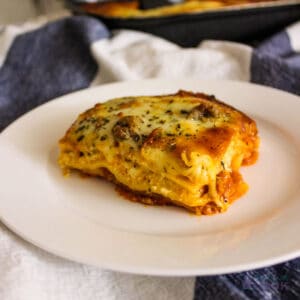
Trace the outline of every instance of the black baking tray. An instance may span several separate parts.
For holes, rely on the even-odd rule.
[[[198,45],[204,39],[218,39],[242,42],[247,43],[254,43],[280,30],[294,22],[300,20],[300,1],[288,2],[281,1],[280,3],[253,6],[242,8],[235,7],[195,13],[188,13],[177,15],[160,17],[130,18],[111,18],[93,15],[100,19],[111,29],[129,29],[147,32],[164,38],[184,47],[190,47]],[[75,11],[78,13],[78,6]]]

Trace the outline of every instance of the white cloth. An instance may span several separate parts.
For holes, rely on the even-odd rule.
[[[217,41],[203,41],[198,47],[192,48],[182,48],[166,40],[144,33],[126,30],[115,31],[112,39],[100,40],[92,44],[92,52],[100,67],[99,73],[95,78],[92,85],[96,85],[115,81],[162,77],[169,78],[177,78],[196,77],[199,79],[227,79],[249,81],[250,73],[250,64],[252,51],[251,47],[233,42]]]
[[[0,224],[0,300],[17,300],[30,299],[35,300],[96,299],[111,300],[128,299],[132,300],[137,299],[150,300],[193,299],[195,277],[185,278],[166,278],[123,274],[80,264],[63,259],[47,253],[24,241],[11,232],[4,226]],[[123,30],[115,32],[111,39],[97,41],[91,45],[91,50],[94,57],[101,67],[99,73],[95,77],[92,83],[94,85],[115,81],[156,77],[181,78],[185,77],[233,79],[248,81],[249,77],[251,47],[229,42],[207,41],[192,49],[183,49],[176,45],[159,38],[147,34]],[[0,34],[0,67],[4,60],[9,46],[18,34],[37,28],[43,24],[46,20],[28,25],[7,27]]]

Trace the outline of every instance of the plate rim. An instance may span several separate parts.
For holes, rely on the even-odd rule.
[[[280,255],[272,258],[254,262],[241,264],[234,267],[218,267],[207,269],[200,268],[188,269],[182,269],[184,268],[176,269],[171,270],[167,268],[159,268],[161,269],[145,267],[147,268],[147,270],[137,267],[123,265],[122,267],[112,265],[111,263],[105,264],[106,263],[96,264],[92,263],[88,260],[65,254],[60,252],[61,251],[51,249],[51,247],[42,245],[42,243],[35,242],[24,234],[21,233],[12,225],[0,216],[0,221],[19,238],[21,238],[23,242],[27,242],[48,254],[64,259],[70,262],[84,264],[88,266],[97,267],[101,269],[118,272],[126,274],[141,275],[145,275],[167,277],[178,277],[185,276],[183,277],[206,276],[216,276],[229,274],[250,271],[269,267],[295,259],[300,256],[300,248],[298,251],[294,251],[284,255]]]

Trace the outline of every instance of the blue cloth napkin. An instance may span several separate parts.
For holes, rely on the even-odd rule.
[[[0,131],[21,115],[39,105],[59,96],[88,87],[94,82],[96,77],[103,71],[104,76],[112,78],[115,70],[110,70],[106,64],[101,51],[97,52],[97,45],[103,49],[108,46],[111,34],[105,26],[99,21],[90,17],[77,16],[65,18],[22,33],[16,34],[5,51],[3,62],[0,66]],[[197,277],[194,289],[194,299],[300,299],[300,259],[296,259],[286,263],[258,270],[226,275]],[[300,24],[295,24],[291,29],[285,30],[266,40],[254,49],[246,47],[243,51],[247,52],[249,56],[249,81],[281,89],[295,94],[300,95]],[[128,40],[132,39],[133,32],[127,32]],[[224,42],[227,46],[223,49],[228,49],[228,43]],[[177,46],[175,51],[181,51]],[[101,66],[98,61],[104,61]],[[116,47],[111,43],[110,48]],[[147,55],[140,52],[140,56]]]

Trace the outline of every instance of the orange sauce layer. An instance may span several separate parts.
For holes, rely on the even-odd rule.
[[[248,188],[247,184],[244,182],[242,177],[240,173],[238,172],[233,172],[221,171],[217,176],[217,190],[218,194],[223,196],[224,201],[227,202],[227,200],[230,204],[232,202],[236,199],[240,197],[247,192]]]

